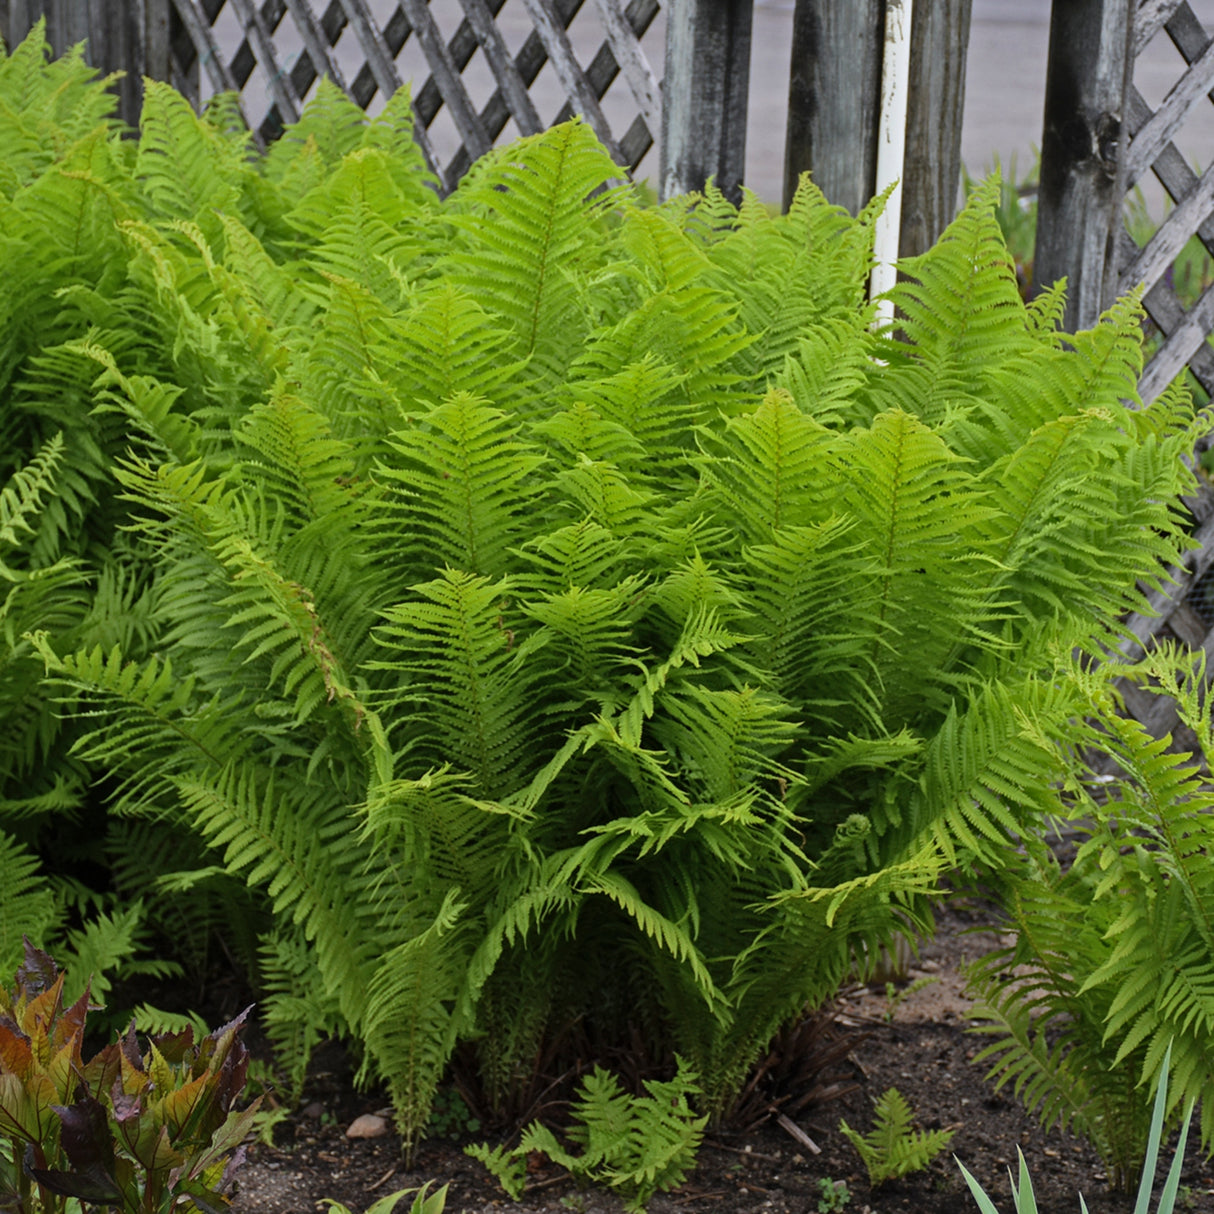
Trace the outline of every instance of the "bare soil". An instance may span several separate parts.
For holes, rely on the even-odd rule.
[[[952,1156],[962,1160],[1005,1213],[1013,1209],[1007,1168],[1016,1166],[1018,1146],[1027,1160],[1042,1214],[1078,1211],[1081,1191],[1092,1214],[1132,1214],[1133,1198],[1109,1192],[1100,1159],[1084,1141],[1055,1131],[1048,1133],[1009,1096],[995,1093],[970,1061],[982,1042],[966,1032],[963,964],[999,945],[985,908],[961,904],[943,912],[935,940],[925,945],[902,985],[905,996],[892,1007],[884,985],[846,991],[836,1008],[839,1024],[871,1034],[850,1053],[844,1068],[856,1081],[851,1093],[799,1113],[795,1124],[818,1148],[817,1154],[772,1121],[747,1134],[706,1138],[696,1170],[679,1190],[653,1198],[650,1214],[813,1214],[820,1209],[821,1181],[844,1182],[851,1197],[846,1214],[965,1214],[976,1209]],[[420,1146],[413,1167],[406,1169],[395,1137],[352,1141],[344,1131],[359,1113],[384,1111],[384,1097],[354,1092],[342,1067],[316,1074],[302,1110],[278,1129],[276,1147],[256,1146],[238,1177],[234,1210],[241,1214],[307,1214],[328,1209],[324,1199],[337,1199],[357,1214],[383,1195],[429,1182],[450,1185],[446,1209],[454,1214],[619,1214],[623,1205],[611,1194],[580,1188],[558,1168],[545,1163],[531,1172],[522,1202],[510,1202],[485,1170],[462,1152],[462,1142],[432,1138]],[[873,1104],[888,1087],[897,1087],[913,1108],[920,1129],[954,1128],[952,1145],[927,1170],[873,1190],[856,1151],[838,1129],[840,1117],[862,1133],[871,1128]],[[1201,1159],[1191,1139],[1176,1214],[1214,1214],[1214,1162]]]

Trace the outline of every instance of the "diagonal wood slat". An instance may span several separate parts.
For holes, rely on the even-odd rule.
[[[1131,145],[1126,164],[1127,188],[1133,185],[1150,166],[1187,118],[1192,107],[1209,94],[1214,84],[1214,41],[1210,41],[1204,50],[1181,79],[1168,93],[1150,120],[1144,125]]]
[[[1168,335],[1164,343],[1151,359],[1140,381],[1139,390],[1144,400],[1152,399],[1174,379],[1203,347],[1208,350],[1207,340],[1214,327],[1214,286],[1208,288],[1190,310],[1183,313],[1183,319]]]
[[[244,36],[229,62],[223,62],[211,30],[228,0],[170,0],[177,22],[171,70],[196,105],[199,101],[198,72],[204,68],[212,88],[241,92],[259,68],[265,75],[270,104],[253,136],[263,146],[297,118],[318,76],[326,74],[363,109],[378,95],[389,96],[402,84],[395,60],[413,36],[430,70],[414,96],[415,132],[420,148],[443,193],[448,192],[476,158],[489,150],[512,117],[521,133],[536,133],[544,125],[529,90],[545,63],[551,63],[567,99],[556,121],[581,112],[616,161],[633,169],[649,149],[661,124],[661,89],[640,42],[660,9],[656,0],[595,0],[604,38],[588,65],[580,64],[567,31],[585,0],[522,0],[532,24],[518,53],[511,55],[496,21],[505,0],[458,0],[464,13],[453,36],[445,41],[426,0],[399,0],[380,25],[366,0],[301,0],[230,0]],[[600,101],[621,75],[640,111],[619,139],[610,127]],[[478,112],[462,75],[477,50],[482,50],[495,87],[486,105]],[[449,165],[441,167],[427,128],[445,107],[460,139]],[[337,59],[336,44],[349,30],[363,59],[349,81]],[[284,22],[298,33],[302,47],[292,64],[284,65],[276,41]]]
[[[1184,0],[1144,0],[1135,14],[1132,53],[1135,58],[1142,54],[1146,47],[1159,31],[1172,17],[1176,10]]]
[[[607,36],[607,42],[620,67],[643,117],[651,131],[659,130],[661,125],[661,101],[660,86],[643,52],[639,40],[614,0],[596,0],[599,14]]]
[[[284,122],[294,122],[299,118],[301,103],[288,76],[279,66],[271,34],[261,13],[251,0],[231,0],[244,28],[246,39],[251,37],[256,45],[256,52],[269,76],[269,87],[275,103]]]
[[[1152,236],[1123,271],[1118,281],[1117,292],[1123,295],[1143,282],[1149,289],[1164,274],[1214,208],[1214,163],[1204,173],[1196,186],[1183,197]]]
[[[577,61],[565,24],[559,17],[550,0],[522,0],[568,98],[586,119],[618,164],[622,159],[622,155],[599,104],[599,97],[594,91]]]
[[[498,87],[522,135],[536,134],[543,129],[543,123],[532,101],[526,85],[496,25],[493,14],[484,0],[461,0],[461,4],[497,82]]]
[[[465,146],[474,158],[484,155],[493,144],[488,137],[439,31],[430,13],[427,0],[402,0],[404,10],[425,53],[434,79]]]

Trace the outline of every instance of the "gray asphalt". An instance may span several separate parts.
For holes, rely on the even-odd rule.
[[[1013,158],[1021,175],[1032,167],[1041,136],[1050,0],[974,0],[962,145],[963,163],[977,176],[991,167],[997,156],[1006,168]],[[756,0],[748,125],[747,184],[767,201],[780,198],[793,0]],[[1151,104],[1158,104],[1183,71],[1183,61],[1163,33],[1155,39],[1135,66],[1135,83]],[[1182,150],[1199,169],[1214,160],[1214,107],[1206,105],[1177,138]],[[585,3],[570,31],[576,49],[584,63],[603,40],[595,3]],[[531,91],[543,120],[550,121],[565,100],[551,66],[545,66]],[[531,28],[520,0],[509,0],[498,19],[508,46],[515,51]],[[604,105],[614,130],[623,131],[637,111],[626,86],[618,79]],[[482,103],[493,89],[491,76],[479,51],[463,75],[475,102]],[[230,54],[242,37],[233,6],[226,5],[216,24],[217,42]],[[424,79],[428,73],[415,39],[410,39],[398,60],[398,70],[404,79]],[[244,93],[254,122],[269,104],[268,77],[258,70]],[[459,146],[446,112],[440,111],[430,135],[444,160]],[[657,76],[661,77],[665,25],[659,16],[642,43]],[[364,59],[348,28],[336,47],[339,65],[351,78]],[[462,15],[457,0],[431,0],[431,10],[443,32],[449,37]],[[299,43],[291,40],[289,17],[279,29],[281,61],[288,66],[299,52]],[[1214,29],[1214,0],[1189,0],[1205,27]],[[372,12],[383,20],[394,8],[397,0],[369,0]],[[656,148],[642,164],[638,176],[657,176]],[[1152,205],[1160,205],[1158,190],[1147,190]]]

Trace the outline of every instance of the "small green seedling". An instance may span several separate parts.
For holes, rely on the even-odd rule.
[[[866,1135],[861,1135],[841,1119],[839,1129],[855,1146],[867,1169],[871,1185],[875,1188],[888,1181],[925,1169],[953,1138],[954,1130],[916,1131],[911,1130],[912,1114],[910,1107],[896,1088],[889,1088],[875,1106],[874,1128]]]
[[[832,1214],[845,1208],[852,1201],[852,1195],[846,1181],[841,1180],[835,1181],[824,1177],[819,1181],[820,1197],[817,1206],[818,1214]]]

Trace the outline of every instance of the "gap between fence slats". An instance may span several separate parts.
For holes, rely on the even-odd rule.
[[[1159,107],[1130,144],[1126,168],[1126,189],[1130,188],[1146,170],[1184,122],[1193,106],[1210,93],[1214,78],[1214,42],[1210,42],[1186,73],[1168,93]]]
[[[543,130],[543,123],[495,22],[494,17],[484,0],[460,0],[467,20],[474,32],[501,92],[518,128],[523,135],[535,134]]]
[[[661,125],[661,96],[658,82],[636,36],[621,11],[616,0],[596,0],[599,14],[605,30],[609,46],[650,130],[659,130]]]
[[[246,38],[251,37],[256,45],[258,59],[268,76],[269,89],[284,123],[294,122],[298,119],[301,107],[300,98],[296,96],[288,75],[279,67],[271,34],[252,0],[230,0],[244,27]]]
[[[474,158],[484,155],[492,147],[492,139],[488,137],[462,82],[459,70],[455,67],[441,34],[430,13],[427,0],[402,0],[402,5],[425,54],[431,74],[437,85],[462,141]]]
[[[1177,203],[1172,211],[1120,275],[1117,288],[1118,294],[1123,294],[1143,283],[1149,288],[1162,276],[1176,259],[1202,222],[1214,207],[1214,163],[1201,176],[1196,187]]]
[[[1135,15],[1134,22],[1134,37],[1132,53],[1136,59],[1185,0],[1143,0]]]
[[[565,25],[559,17],[550,0],[522,0],[567,96],[590,125],[613,158],[618,163],[624,159],[602,111],[598,98],[577,61]]]

